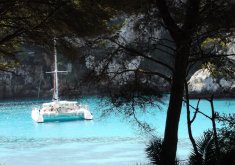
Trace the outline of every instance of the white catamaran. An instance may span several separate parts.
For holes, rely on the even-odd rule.
[[[54,66],[54,71],[46,73],[53,73],[54,75],[54,88],[53,101],[48,103],[43,103],[42,106],[37,108],[33,108],[31,115],[33,120],[39,123],[45,122],[56,121],[60,121],[81,120],[90,120],[94,119],[87,105],[81,105],[77,103],[79,102],[73,101],[60,101],[58,95],[58,73],[68,72],[66,71],[58,71],[57,68],[57,54],[56,45],[56,41],[54,38],[54,61],[55,59]]]

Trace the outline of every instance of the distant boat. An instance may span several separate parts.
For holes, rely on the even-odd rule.
[[[54,121],[61,121],[80,120],[92,120],[93,116],[89,110],[89,107],[86,105],[82,105],[75,101],[61,101],[59,100],[58,87],[58,73],[63,73],[68,71],[58,71],[57,66],[57,56],[56,43],[56,39],[54,39],[54,71],[46,73],[53,73],[54,75],[54,91],[53,98],[52,102],[47,103],[43,103],[41,107],[33,107],[31,115],[33,120],[36,122],[40,123]]]

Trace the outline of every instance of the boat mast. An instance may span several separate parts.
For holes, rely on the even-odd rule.
[[[54,38],[54,71],[48,72],[45,73],[53,73],[54,75],[54,79],[53,88],[54,86],[53,95],[53,101],[54,101],[58,102],[59,100],[58,87],[59,89],[58,77],[58,73],[66,73],[69,71],[58,71],[57,62],[57,55],[56,42],[56,38]]]
[[[56,38],[54,38],[54,91],[53,100],[55,101],[59,101],[58,94],[58,76],[57,61],[57,57],[56,42]]]

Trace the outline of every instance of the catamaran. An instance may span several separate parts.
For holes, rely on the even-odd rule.
[[[77,104],[79,103],[76,101],[63,101],[59,100],[59,96],[58,85],[59,87],[58,80],[58,73],[63,73],[68,71],[58,71],[57,66],[57,56],[56,43],[56,39],[54,39],[54,71],[46,73],[53,73],[54,75],[54,89],[53,98],[52,102],[47,103],[43,103],[41,107],[33,107],[31,115],[33,120],[36,122],[40,123],[54,121],[61,121],[82,120],[92,120],[93,116],[89,110],[89,107],[86,105]]]

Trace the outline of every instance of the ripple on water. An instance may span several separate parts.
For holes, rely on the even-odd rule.
[[[130,143],[142,142],[143,144],[143,140],[139,138],[127,137],[99,137],[79,138],[35,138],[15,137],[0,137],[0,144],[1,146],[9,149],[22,148],[33,148],[44,147],[48,147],[51,145],[62,145],[68,143],[76,143],[80,144],[89,143],[99,143],[109,145],[109,144],[120,143],[127,143],[132,144]]]

